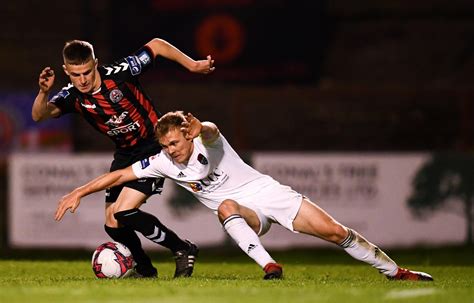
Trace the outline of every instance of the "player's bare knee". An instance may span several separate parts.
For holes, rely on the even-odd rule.
[[[119,212],[124,211],[131,209],[132,209],[134,208],[126,207],[127,206],[117,204],[114,208],[113,211],[113,213],[114,215]]]
[[[105,210],[105,222],[107,226],[112,227],[117,227],[118,223],[114,217],[114,210],[115,206],[112,202],[112,204],[107,204]]]
[[[220,221],[222,222],[228,217],[231,215],[235,214],[239,214],[240,212],[238,203],[232,200],[224,200],[219,206],[217,210],[218,216]]]
[[[115,228],[119,227],[119,222],[115,219],[114,214],[113,212],[106,212],[106,220],[105,224],[110,227]]]

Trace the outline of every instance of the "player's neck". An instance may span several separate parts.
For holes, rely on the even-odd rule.
[[[194,148],[194,144],[191,144],[190,149],[188,155],[188,157],[182,162],[178,164],[180,164],[186,166],[188,165],[189,161],[190,160],[192,155],[193,155]]]
[[[194,152],[194,143],[192,143],[190,147],[189,154],[188,159],[187,157],[186,163],[188,163],[190,159]]]
[[[91,95],[93,95],[99,93],[101,89],[101,78],[99,73],[97,73],[97,74],[93,88],[91,91]]]
[[[99,93],[101,90],[101,86],[99,86],[99,87],[91,92],[91,96],[92,95]]]

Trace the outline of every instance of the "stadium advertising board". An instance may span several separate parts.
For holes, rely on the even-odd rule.
[[[327,154],[303,153],[254,153],[252,159],[254,167],[309,197],[342,223],[357,230],[377,245],[385,247],[405,247],[417,245],[436,245],[462,243],[466,237],[466,220],[452,210],[461,209],[460,204],[448,203],[447,208],[432,212],[422,218],[414,216],[415,212],[424,210],[408,203],[415,191],[412,187],[413,179],[427,163],[434,164],[429,154]],[[86,154],[82,155],[48,154],[17,154],[11,156],[9,171],[9,244],[13,247],[49,247],[94,248],[108,238],[103,230],[104,204],[104,193],[97,193],[83,199],[80,207],[74,215],[67,213],[62,222],[55,222],[53,216],[59,199],[72,189],[109,170],[110,155]],[[203,246],[221,245],[227,238],[215,215],[184,190],[180,189],[171,182],[167,182],[162,195],[153,197],[141,208],[158,216],[161,221],[171,227],[182,237],[191,239]],[[296,235],[274,224],[269,233],[261,239],[268,248],[280,248],[314,246],[331,246],[332,244],[304,235]],[[149,248],[161,248],[147,240],[143,238],[144,245]],[[446,184],[459,184],[459,177],[449,179]]]
[[[373,242],[384,247],[405,247],[419,245],[435,245],[453,243],[462,243],[466,237],[466,223],[462,215],[443,210],[433,212],[421,219],[412,215],[416,210],[407,203],[415,191],[412,187],[413,179],[420,170],[432,157],[428,154],[348,154],[280,153],[255,153],[253,157],[253,164],[256,169],[271,176],[282,183],[290,186],[318,204],[340,222],[358,231]],[[303,235],[288,238],[286,230],[272,228],[271,233],[262,240],[268,246],[302,246],[327,245],[323,242]]]
[[[95,193],[81,200],[81,205],[74,215],[67,213],[61,222],[55,222],[54,213],[60,198],[76,187],[108,171],[111,159],[111,155],[91,154],[76,155],[58,154],[15,154],[10,157],[9,176],[10,181],[9,188],[8,221],[9,245],[13,247],[56,247],[79,248],[94,248],[99,244],[109,239],[103,228],[104,222],[104,192]],[[169,226],[182,237],[192,239],[202,245],[214,245],[224,241],[225,235],[215,215],[191,197],[180,192],[172,182],[167,182],[161,197],[154,196],[140,209],[157,215],[162,222]],[[159,246],[142,237],[144,247],[157,248]]]

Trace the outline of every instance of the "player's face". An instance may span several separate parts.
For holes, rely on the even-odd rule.
[[[72,84],[82,93],[90,94],[96,90],[100,87],[100,78],[96,75],[98,75],[97,68],[97,60],[92,58],[83,64],[77,65],[65,63],[63,66],[65,72],[69,77]]]
[[[172,128],[168,133],[164,135],[159,138],[159,142],[163,148],[164,151],[171,156],[174,161],[178,163],[187,163],[193,151],[193,144],[192,140],[187,140],[184,136],[182,132],[177,128]]]

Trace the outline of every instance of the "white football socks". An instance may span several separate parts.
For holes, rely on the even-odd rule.
[[[342,241],[339,245],[344,248],[345,251],[354,258],[367,263],[379,270],[379,272],[383,274],[389,276],[393,276],[397,274],[398,268],[397,264],[381,250],[376,246],[368,241],[354,230],[348,229],[349,233],[345,240]]]
[[[257,263],[263,268],[263,267],[269,263],[277,263],[273,259],[268,253],[262,245],[257,234],[253,231],[243,218],[239,215],[235,214],[230,216],[224,220],[222,224],[227,233],[228,233],[243,251]]]

